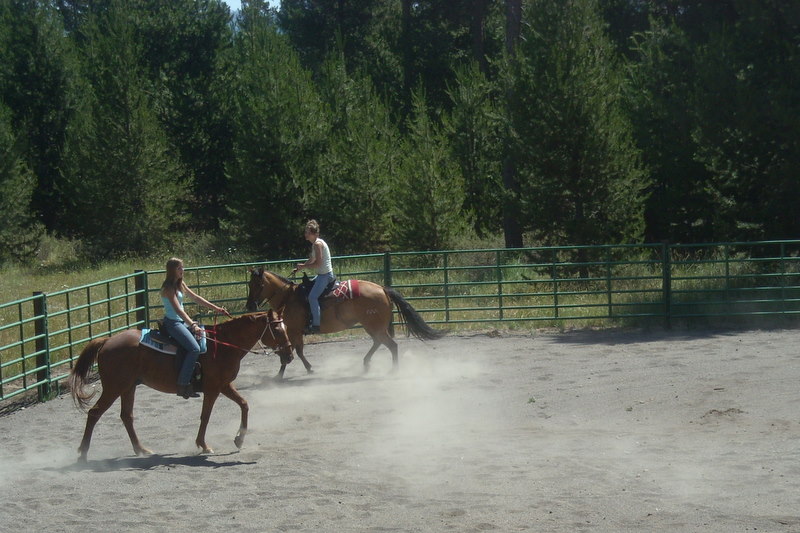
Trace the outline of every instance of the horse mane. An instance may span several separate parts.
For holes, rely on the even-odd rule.
[[[294,282],[290,280],[286,277],[276,273],[272,271],[265,270],[261,270],[262,274],[269,274],[275,277],[281,281],[285,284],[290,285],[294,284]]]
[[[266,311],[259,311],[247,313],[216,324],[215,328],[218,329],[220,328],[224,330],[227,326],[244,320],[248,318],[252,320],[268,314],[268,310]]]

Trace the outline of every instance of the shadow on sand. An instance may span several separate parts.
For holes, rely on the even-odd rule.
[[[161,467],[172,467],[177,466],[219,468],[256,464],[252,462],[227,460],[219,461],[215,459],[239,453],[233,452],[227,454],[170,455],[160,455],[156,454],[148,456],[128,457],[98,460],[90,460],[85,463],[77,463],[58,468],[45,468],[44,470],[65,472],[72,471],[82,471],[111,472],[127,470],[151,470]]]

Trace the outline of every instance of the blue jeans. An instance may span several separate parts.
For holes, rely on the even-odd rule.
[[[179,373],[177,381],[178,385],[189,385],[194,365],[198,359],[200,352],[200,347],[196,338],[189,330],[187,326],[180,320],[174,320],[164,317],[163,324],[168,334],[179,344],[179,350],[184,351],[186,355]]]
[[[318,299],[322,292],[331,281],[333,278],[332,272],[328,272],[330,273],[317,275],[314,281],[314,285],[311,290],[308,298],[312,316],[312,326],[319,326],[321,321],[320,312],[320,305]]]

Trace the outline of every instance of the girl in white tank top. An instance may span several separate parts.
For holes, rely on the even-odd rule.
[[[303,263],[298,263],[293,271],[304,269],[313,269],[317,274],[311,291],[308,298],[311,311],[311,323],[305,333],[319,333],[321,320],[319,296],[333,278],[331,255],[327,243],[319,237],[320,228],[317,220],[310,220],[306,225],[304,235],[305,239],[312,243],[312,250],[309,259]]]

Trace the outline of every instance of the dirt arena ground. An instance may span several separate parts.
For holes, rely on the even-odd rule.
[[[316,373],[307,376],[298,360],[289,366],[285,383],[273,382],[278,359],[248,354],[236,384],[250,404],[250,431],[241,452],[232,444],[239,422],[238,407],[223,397],[217,402],[207,436],[215,454],[198,456],[194,448],[201,401],[176,398],[141,387],[137,393],[136,426],[143,443],[159,455],[134,457],[116,405],[97,424],[87,466],[75,464],[85,418],[67,396],[0,416],[0,522],[2,530],[64,532],[204,531],[469,532],[478,531],[599,532],[800,532],[800,330],[752,331],[590,331],[518,334],[495,332],[452,336],[432,343],[401,339],[401,369],[393,375],[388,351],[377,351],[370,374],[362,374],[361,359],[371,343],[361,338],[320,342],[306,348]]]

